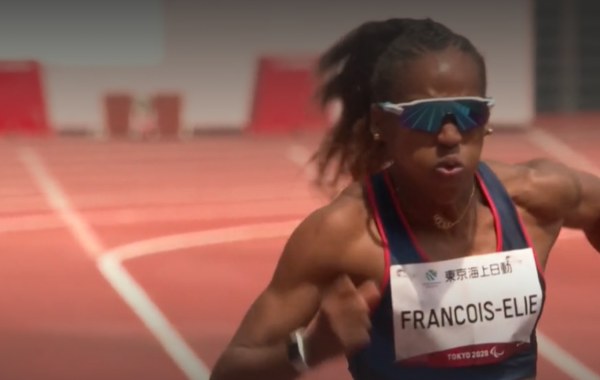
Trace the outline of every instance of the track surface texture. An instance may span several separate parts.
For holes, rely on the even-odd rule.
[[[268,281],[287,237],[300,220],[325,201],[307,185],[311,172],[304,165],[317,141],[315,136],[280,137],[210,136],[183,142],[159,142],[95,141],[82,139],[0,140],[0,311],[0,378],[8,380],[60,380],[207,379],[211,366],[232,335],[247,308]],[[581,235],[567,230],[555,247],[546,272],[549,282],[547,306],[539,327],[540,339],[539,380],[599,380],[600,320],[600,258]],[[600,172],[599,129],[550,127],[518,132],[498,132],[488,139],[484,156],[512,163],[543,155],[595,173]],[[335,362],[305,377],[314,380],[349,379],[343,362]]]

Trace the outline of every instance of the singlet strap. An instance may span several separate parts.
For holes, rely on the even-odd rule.
[[[393,188],[387,171],[384,171],[372,176],[369,182],[368,190],[372,196],[370,196],[374,214],[381,232],[379,233],[384,234],[384,240],[387,240],[389,250],[391,253],[391,260],[393,264],[411,264],[423,262],[423,259],[415,247],[409,233],[400,217],[394,200],[394,196],[391,192]]]
[[[529,248],[530,246],[522,226],[521,219],[511,197],[497,176],[486,163],[482,162],[479,164],[478,173],[482,189],[486,194],[487,199],[494,203],[493,212],[498,214],[494,215],[495,219],[500,221],[501,229],[502,246],[504,251],[523,249]]]

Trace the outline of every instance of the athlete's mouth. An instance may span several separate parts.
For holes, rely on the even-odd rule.
[[[462,163],[458,158],[451,156],[439,160],[434,169],[439,173],[446,176],[453,176],[459,173],[464,169],[464,165]]]

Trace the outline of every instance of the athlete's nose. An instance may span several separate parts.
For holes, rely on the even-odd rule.
[[[454,118],[450,115],[443,120],[443,125],[440,131],[437,136],[438,144],[446,147],[451,148],[459,145],[463,137],[455,123]]]

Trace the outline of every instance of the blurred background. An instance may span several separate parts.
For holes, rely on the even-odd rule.
[[[313,173],[307,162],[323,133],[335,120],[339,107],[320,112],[311,104],[313,64],[318,55],[351,29],[366,21],[397,17],[432,17],[471,39],[487,59],[489,95],[497,99],[491,122],[496,130],[485,151],[486,157],[514,162],[542,155],[597,174],[600,164],[596,146],[600,141],[600,2],[596,0],[517,0],[491,1],[462,0],[282,1],[126,0],[19,0],[0,4],[0,282],[0,379],[207,379],[211,367],[254,298],[266,285],[287,236],[302,218],[326,201],[307,184]],[[579,234],[566,230],[548,267],[551,294],[541,326],[541,372],[545,379],[598,380],[597,350],[600,332],[596,332],[600,260]],[[342,361],[325,367],[308,378],[347,379]]]

